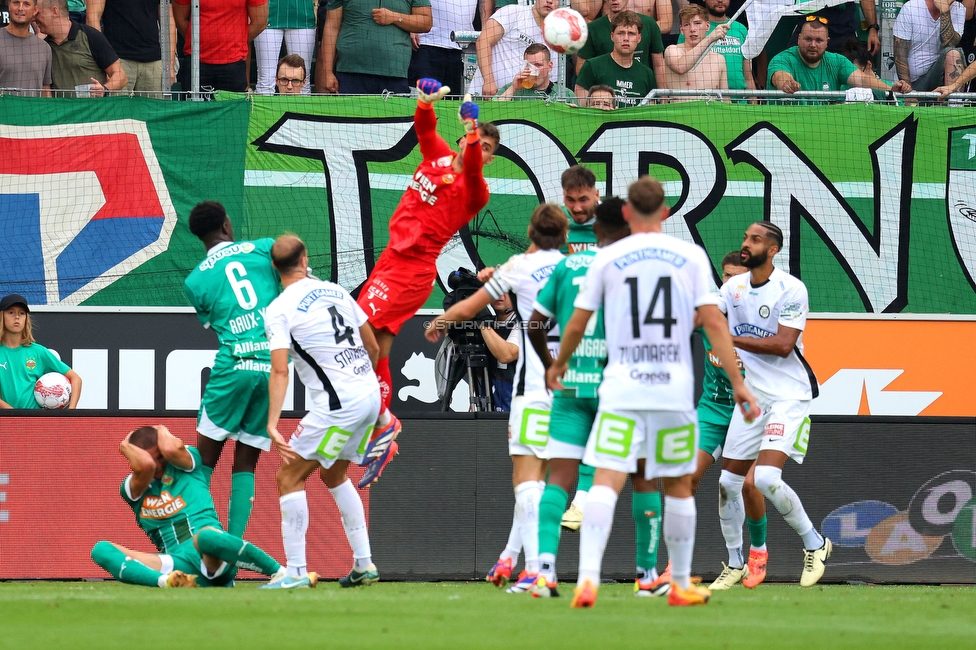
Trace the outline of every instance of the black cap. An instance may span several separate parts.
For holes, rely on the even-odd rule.
[[[26,299],[22,295],[16,294],[9,294],[0,301],[0,312],[5,311],[11,307],[18,304],[23,306],[26,312],[31,313]]]

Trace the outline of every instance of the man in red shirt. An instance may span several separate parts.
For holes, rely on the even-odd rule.
[[[249,83],[245,62],[250,42],[266,28],[268,17],[268,0],[200,0],[200,86],[236,92],[245,92]],[[172,7],[177,30],[185,39],[184,49],[185,61],[181,61],[178,79],[184,90],[190,90],[190,65],[189,60],[192,50],[192,37],[190,21],[190,0],[174,0]]]
[[[466,134],[460,141],[462,152],[456,154],[436,132],[437,119],[433,109],[434,104],[451,90],[434,79],[420,79],[417,84],[419,97],[415,117],[415,129],[423,158],[389,223],[390,240],[358,295],[358,303],[369,317],[368,321],[380,347],[380,358],[376,369],[383,401],[382,412],[366,454],[370,460],[366,473],[360,483],[361,488],[375,480],[396,451],[394,440],[400,429],[400,421],[389,412],[392,382],[389,366],[389,355],[393,340],[405,321],[412,317],[430,296],[437,273],[435,263],[442,249],[456,232],[468,223],[488,203],[489,191],[482,172],[483,165],[491,162],[500,140],[498,129],[491,123],[477,124],[479,108],[467,95],[458,113]]]

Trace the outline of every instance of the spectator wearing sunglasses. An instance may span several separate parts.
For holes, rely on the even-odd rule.
[[[816,12],[815,17],[824,19],[827,26],[829,39],[827,51],[841,53],[844,43],[851,38],[857,38],[857,31],[859,24],[859,19],[857,11],[857,2],[848,2],[842,4],[824,8]],[[872,57],[876,55],[880,49],[880,27],[877,23],[876,0],[861,0],[859,4],[867,26],[867,46],[869,53]],[[798,36],[804,22],[799,22],[788,43],[790,47],[798,45]]]
[[[294,54],[289,54],[279,60],[276,75],[276,80],[277,94],[283,95],[288,94],[301,94],[307,77],[306,64],[304,60],[300,55]]]
[[[770,62],[768,69],[768,87],[777,89],[789,94],[799,91],[838,91],[844,86],[888,90],[888,85],[873,75],[859,69],[846,56],[826,50],[829,40],[826,19],[816,16],[807,16],[801,28],[797,45],[777,54]],[[889,88],[896,92],[911,92],[911,86],[908,82],[898,81]]]

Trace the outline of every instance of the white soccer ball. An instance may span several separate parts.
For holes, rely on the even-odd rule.
[[[554,10],[545,17],[543,25],[543,33],[546,43],[556,52],[568,54],[575,54],[585,45],[588,33],[586,22],[580,13],[568,7],[562,7]]]
[[[34,389],[34,398],[40,407],[46,409],[62,409],[68,406],[71,394],[71,385],[69,380],[62,374],[55,372],[51,372],[42,376],[36,381]]]

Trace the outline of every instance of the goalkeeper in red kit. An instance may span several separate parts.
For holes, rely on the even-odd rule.
[[[491,123],[478,124],[479,107],[466,95],[458,113],[465,133],[459,143],[462,152],[456,154],[436,131],[437,120],[432,104],[449,93],[450,89],[434,79],[420,79],[417,84],[418,100],[415,116],[415,129],[423,158],[389,223],[390,240],[358,295],[358,303],[365,312],[380,349],[376,371],[381,388],[382,406],[380,417],[366,452],[367,470],[359,484],[360,489],[375,481],[397,450],[395,439],[400,429],[400,421],[389,412],[392,385],[388,359],[392,343],[404,323],[420,309],[430,295],[437,274],[435,263],[441,251],[455,233],[467,224],[488,203],[489,191],[482,172],[483,165],[490,163],[500,140],[498,129]]]

